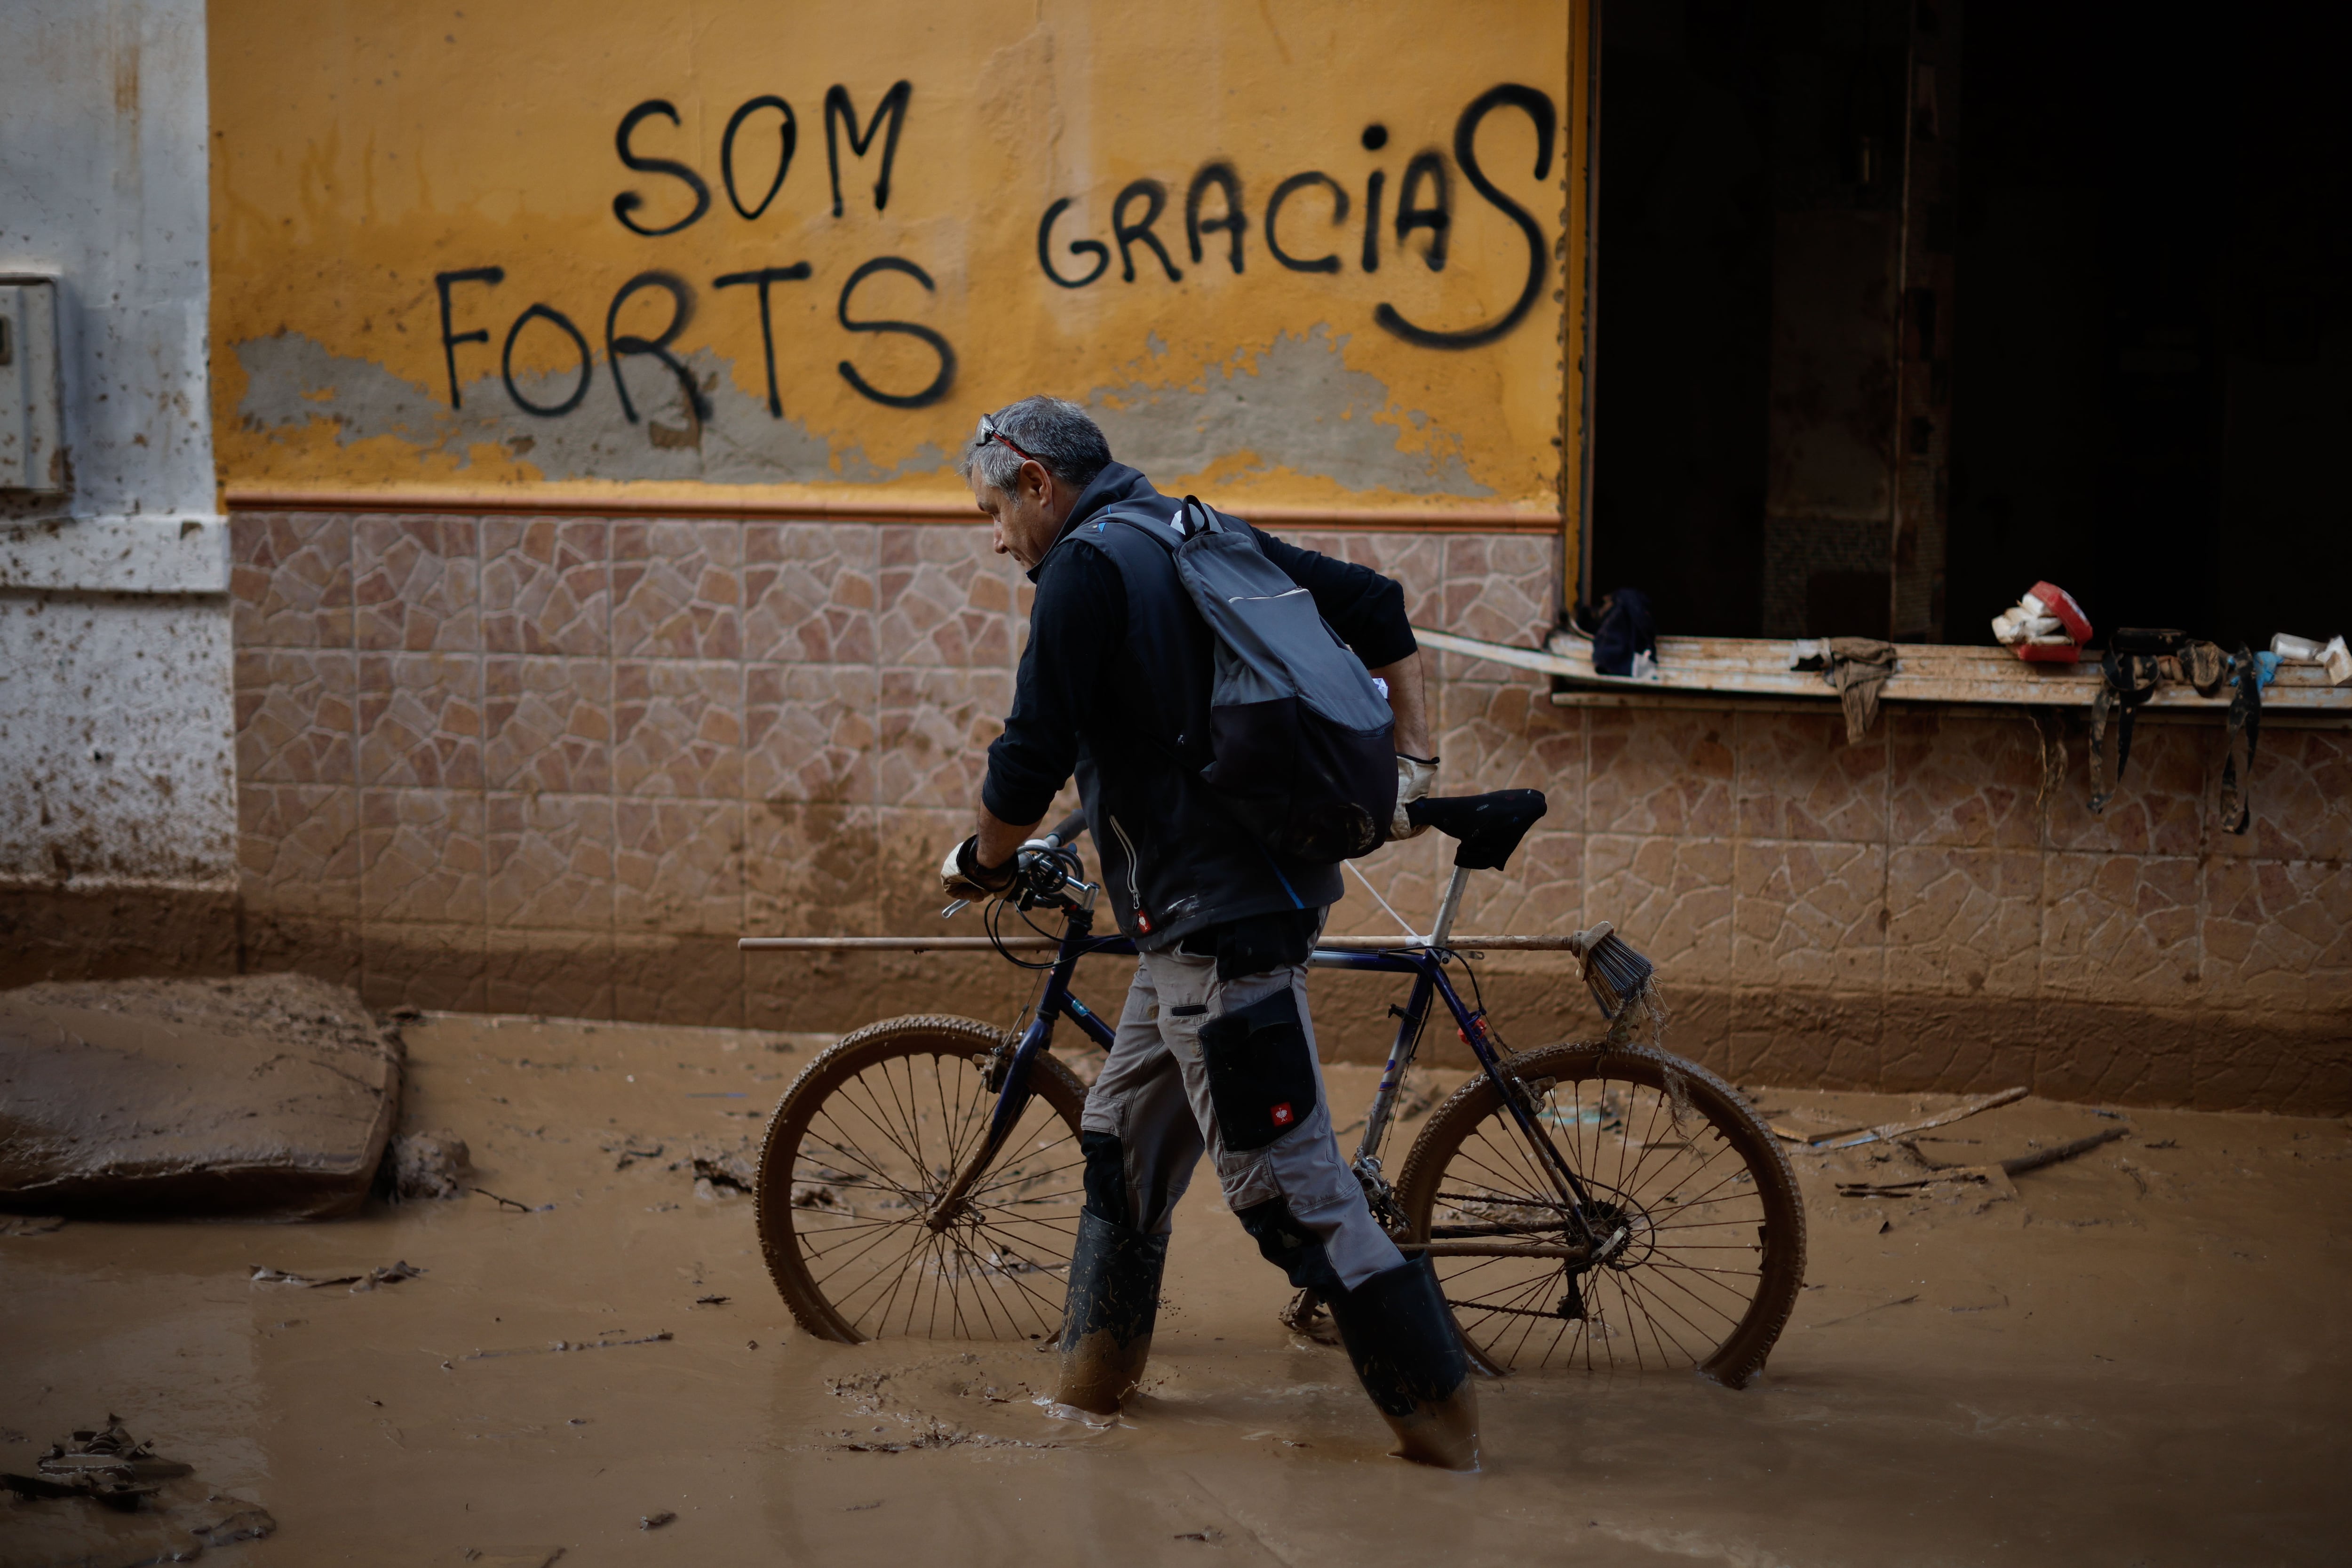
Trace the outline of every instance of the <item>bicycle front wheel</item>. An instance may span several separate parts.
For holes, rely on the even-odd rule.
[[[1754,1110],[1711,1072],[1658,1050],[1631,1045],[1565,1044],[1515,1056],[1505,1069],[1523,1085],[1538,1127],[1586,1187],[1604,1237],[1626,1233],[1600,1265],[1538,1254],[1580,1236],[1552,1173],[1484,1073],[1465,1085],[1435,1113],[1410,1152],[1395,1192],[1414,1239],[1435,1244],[1434,1268],[1466,1342],[1497,1368],[1694,1369],[1735,1388],[1756,1376],[1790,1314],[1802,1282],[1805,1241],[1802,1203],[1785,1155]]]
[[[1013,1037],[973,1019],[925,1016],[885,1021],[856,1031],[827,1049],[797,1078],[771,1120],[756,1184],[758,1233],[770,1273],[795,1319],[813,1336],[851,1343],[888,1335],[1002,1339],[1039,1338],[1059,1330],[1084,1189],[1078,1124],[1086,1091],[1064,1064],[1041,1052],[1032,1068],[1033,1099],[994,1161],[944,1225],[932,1225],[934,1202],[983,1142],[997,1098],[986,1082],[991,1060]]]

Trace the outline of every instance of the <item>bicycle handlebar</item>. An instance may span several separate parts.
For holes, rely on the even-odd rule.
[[[1055,826],[1045,836],[1048,841],[1058,847],[1067,847],[1075,844],[1078,837],[1085,832],[1087,825],[1084,811],[1074,812]]]

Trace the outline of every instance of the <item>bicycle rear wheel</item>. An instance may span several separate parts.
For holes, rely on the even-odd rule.
[[[934,1201],[983,1142],[997,1097],[986,1083],[991,1058],[1013,1038],[982,1022],[921,1016],[885,1021],[857,1030],[827,1049],[797,1078],[771,1121],[756,1183],[758,1232],[771,1275],[798,1323],[810,1334],[846,1343],[890,1335],[965,1338],[1038,1338],[1059,1330],[1084,1188],[1078,1140],[1084,1089],[1064,1064],[1040,1053],[1032,1068],[1033,1097],[1012,1134],[950,1223],[936,1230],[927,1222]]]
[[[1693,1369],[1736,1388],[1759,1373],[1792,1310],[1802,1281],[1805,1247],[1803,1205],[1785,1156],[1762,1121],[1720,1079],[1695,1065],[1645,1047],[1567,1044],[1517,1055],[1506,1067],[1528,1089],[1537,1121],[1600,1206],[1604,1226],[1629,1232],[1622,1248],[1599,1267],[1534,1256],[1438,1256],[1434,1261],[1445,1296],[1468,1342],[1497,1368]],[[1483,1073],[1453,1094],[1413,1143],[1395,1190],[1414,1239],[1496,1247],[1572,1240],[1568,1205],[1493,1084]]]

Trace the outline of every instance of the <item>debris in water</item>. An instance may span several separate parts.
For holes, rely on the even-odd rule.
[[[1213,1529],[1205,1529],[1199,1531],[1177,1533],[1171,1538],[1178,1541],[1190,1541],[1213,1544],[1224,1539],[1223,1531]]]
[[[462,1176],[470,1170],[470,1153],[465,1142],[448,1130],[408,1132],[392,1141],[393,1191],[395,1200],[452,1199],[463,1195]]]
[[[1806,1152],[1819,1152],[1851,1148],[1943,1126],[2024,1098],[2030,1091],[2021,1086],[1987,1095],[1931,1116],[1870,1128],[1852,1128],[1828,1133],[1808,1135],[1774,1123],[1770,1130],[1785,1141],[1803,1144]]]
[[[555,1341],[544,1346],[491,1350],[478,1350],[457,1359],[468,1361],[543,1353],[562,1352],[668,1342],[674,1339],[673,1331],[663,1331],[653,1334],[627,1339],[603,1339],[593,1341]]]
[[[648,1147],[639,1147],[636,1139],[625,1140],[617,1148],[608,1147],[608,1152],[616,1154],[615,1171],[625,1171],[636,1162],[658,1158],[665,1151],[665,1145],[656,1142]]]
[[[155,1455],[153,1442],[133,1439],[117,1415],[110,1415],[103,1429],[76,1430],[66,1443],[54,1444],[36,1463],[36,1475],[0,1474],[0,1486],[26,1500],[83,1500],[120,1512],[148,1511],[163,1514],[197,1543],[184,1556],[194,1556],[203,1547],[268,1536],[277,1528],[271,1516],[255,1504],[189,1481],[194,1467]]]
[[[479,1194],[489,1198],[502,1206],[524,1213],[547,1212],[556,1207],[552,1203],[541,1205],[536,1207],[495,1194],[477,1186],[470,1190]]]
[[[320,1278],[314,1278],[265,1266],[250,1265],[249,1284],[285,1284],[308,1289],[349,1286],[352,1294],[371,1291],[382,1285],[394,1284],[421,1276],[426,1270],[401,1260],[392,1265],[376,1268],[365,1273]]]
[[[715,1305],[725,1304],[731,1299],[728,1296],[721,1294],[709,1294],[696,1298],[696,1305]]]
[[[642,1531],[650,1531],[661,1528],[674,1521],[677,1515],[672,1510],[664,1510],[641,1517],[639,1527]]]
[[[60,1215],[0,1215],[0,1237],[26,1237],[52,1233],[62,1227],[67,1221]]]

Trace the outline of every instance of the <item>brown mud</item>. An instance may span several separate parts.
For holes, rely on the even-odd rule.
[[[793,1327],[760,1265],[750,1205],[733,1180],[776,1098],[821,1041],[741,1032],[438,1016],[409,1027],[404,1127],[450,1128],[470,1146],[481,1194],[383,1207],[325,1225],[71,1223],[0,1236],[0,1469],[25,1469],[48,1443],[111,1412],[217,1489],[266,1507],[278,1532],[207,1553],[226,1564],[614,1563],[1354,1563],[1716,1561],[1745,1564],[2328,1563],[2352,1555],[2347,1489],[2352,1131],[2343,1121],[2135,1110],[2126,1136],[2009,1182],[1950,1179],[1894,1194],[1839,1195],[2063,1145],[2118,1122],[2084,1107],[2028,1099],[1894,1144],[1798,1157],[1811,1221],[1808,1289],[1762,1380],[1738,1394],[1677,1374],[1543,1373],[1481,1384],[1488,1468],[1475,1477],[1422,1471],[1395,1460],[1340,1352],[1281,1328],[1284,1286],[1201,1181],[1181,1211],[1145,1396],[1107,1430],[1050,1419],[1030,1398],[1050,1382],[1049,1358],[1027,1344],[814,1342]],[[1942,1109],[1955,1098],[1761,1091],[1759,1105],[1791,1132],[1875,1125]],[[424,1272],[375,1290],[252,1280],[256,1265],[316,1280],[363,1276],[404,1259]],[[1334,1067],[1329,1085],[1343,1122],[1372,1089],[1371,1068]]]

